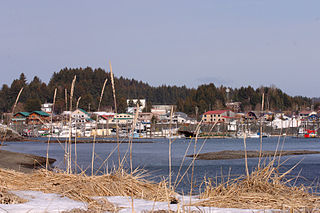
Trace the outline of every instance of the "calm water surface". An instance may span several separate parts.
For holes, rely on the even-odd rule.
[[[168,151],[169,143],[168,139],[151,139],[155,143],[133,143],[133,166],[145,169],[150,175],[150,179],[157,181],[168,177]],[[292,167],[302,160],[298,166],[291,172],[291,177],[297,177],[298,174],[304,178],[297,178],[296,184],[317,185],[320,174],[320,154],[313,154],[314,155],[286,156],[280,159],[284,163],[282,167],[283,171]],[[240,175],[245,173],[245,164],[244,159],[236,159],[234,160],[199,160],[195,162],[194,176],[198,184],[206,177],[226,176],[230,173],[232,175]],[[100,143],[96,145],[96,158],[94,167],[95,171],[100,167],[108,155],[115,149],[115,152],[111,155],[106,164],[104,164],[99,172],[102,172],[113,167],[117,167],[118,157],[117,144]],[[243,150],[243,139],[207,139],[200,153],[228,150]],[[283,150],[311,150],[320,151],[320,139],[300,139],[287,137],[280,139],[280,149],[283,143]],[[4,149],[11,151],[34,154],[42,156],[46,156],[47,144],[38,142],[7,142]],[[177,173],[190,141],[189,139],[177,139],[172,144],[172,170],[175,177]],[[77,144],[78,164],[83,170],[87,170],[89,175],[91,172],[91,162],[92,144]],[[61,168],[65,168],[64,159],[64,144],[50,143],[49,157],[57,159],[55,166]],[[278,143],[278,138],[263,138],[263,150],[275,150]],[[178,187],[179,191],[187,192],[190,187],[190,176],[191,172],[190,170]],[[260,139],[247,139],[247,150],[259,150],[260,143]],[[128,144],[120,144],[120,154],[122,159],[128,149]],[[248,159],[250,170],[257,166],[258,160],[257,158]],[[186,158],[182,167],[182,173],[184,173],[191,162],[191,158]],[[195,144],[192,140],[188,154],[193,154]],[[198,150],[204,142],[204,140],[199,140],[196,145],[196,150]],[[127,168],[130,162],[126,162]]]

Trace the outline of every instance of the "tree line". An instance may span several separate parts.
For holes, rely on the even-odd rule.
[[[273,86],[269,87],[262,87],[255,89],[251,86],[238,88],[229,88],[224,86],[216,87],[213,83],[201,85],[197,88],[191,88],[165,85],[154,87],[144,82],[122,77],[114,77],[118,109],[118,112],[124,112],[127,106],[126,99],[146,99],[147,103],[147,112],[151,109],[152,104],[172,104],[177,105],[177,110],[184,112],[190,115],[201,114],[208,110],[219,109],[225,108],[227,102],[241,102],[241,111],[260,110],[261,106],[261,99],[263,92],[265,95],[265,109],[276,111],[284,110],[297,111],[303,108],[310,107],[313,103],[312,99],[307,97],[297,96],[293,97],[288,95],[279,89]],[[65,68],[53,74],[48,84],[42,81],[36,76],[28,83],[25,75],[21,73],[19,78],[14,80],[10,86],[4,84],[1,89],[0,94],[0,112],[11,112],[17,96],[21,88],[24,88],[15,111],[28,111],[39,110],[41,103],[49,102],[53,103],[53,97],[54,91],[57,87],[57,93],[55,105],[55,112],[59,113],[69,109],[69,99],[71,83],[76,74],[76,80],[73,99],[74,106],[80,96],[79,107],[89,111],[97,110],[102,87],[106,78],[108,78],[101,105],[101,110],[112,109],[114,104],[110,77],[110,73],[100,68],[97,69],[87,68]]]

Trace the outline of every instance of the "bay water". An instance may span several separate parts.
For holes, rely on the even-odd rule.
[[[244,146],[243,139],[199,139],[196,144],[194,140],[186,139],[178,139],[172,140],[172,183],[176,182],[176,178],[183,159],[185,159],[182,165],[178,181],[177,191],[181,193],[188,193],[190,189],[191,173],[192,167],[189,167],[193,159],[189,157],[185,157],[185,154],[193,154],[195,149],[199,153],[214,152],[226,150],[244,150]],[[163,179],[168,179],[169,167],[169,139],[139,139],[139,141],[151,141],[154,143],[132,143],[133,149],[132,155],[133,163],[133,167],[147,170],[148,180],[159,181]],[[310,155],[284,156],[280,159],[281,166],[280,173],[285,171],[296,165],[294,169],[286,178],[293,178],[291,184],[313,186],[315,191],[319,191],[317,188],[320,175],[320,154],[312,154]],[[195,193],[199,192],[199,188],[201,188],[204,177],[216,179],[218,176],[218,180],[235,177],[245,174],[245,159],[232,159],[230,160],[196,160],[194,164],[194,173],[193,180]],[[289,150],[301,150],[320,151],[320,138],[311,139],[284,137],[270,137],[268,138],[263,138],[263,150],[274,151],[279,144],[278,149]],[[95,143],[95,157],[94,172],[98,174],[102,174],[111,169],[118,167],[118,158],[117,143]],[[33,154],[46,157],[47,147],[47,138],[41,138],[42,142],[5,142],[3,149],[16,152]],[[77,143],[77,163],[82,170],[91,176],[92,143]],[[49,152],[49,157],[57,159],[55,166],[61,169],[65,168],[64,152],[65,144],[63,139],[60,143],[50,143]],[[120,143],[119,148],[121,158],[125,167],[129,171],[130,166],[129,161],[128,143]],[[260,146],[260,139],[246,139],[247,150],[259,150]],[[252,170],[257,167],[258,162],[258,158],[248,158],[249,169]],[[72,149],[72,155],[74,158],[74,143]],[[180,176],[185,173],[183,180]],[[110,156],[107,161],[105,161],[108,156]]]

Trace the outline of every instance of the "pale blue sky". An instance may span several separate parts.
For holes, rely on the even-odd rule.
[[[109,1],[105,0],[97,1],[66,0],[44,1],[13,1],[0,1],[0,55],[1,73],[0,84],[11,83],[13,79],[18,78],[20,73],[24,72],[30,81],[35,74],[47,83],[53,73],[65,67],[99,67],[106,68],[109,60],[111,60],[115,75],[141,80],[155,86],[165,84],[185,85],[193,88],[200,84],[213,82],[218,85],[237,87],[250,85],[254,87],[275,85],[291,95],[320,96],[320,0],[205,0],[197,1],[179,0]]]

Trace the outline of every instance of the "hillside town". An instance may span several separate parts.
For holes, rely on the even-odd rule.
[[[60,114],[54,113],[54,103],[43,103],[40,110],[29,112],[16,112],[13,114],[7,113],[2,116],[2,123],[7,125],[20,134],[24,136],[35,137],[43,137],[47,136],[60,138],[75,137],[115,137],[116,135],[120,137],[146,138],[157,137],[196,137],[195,127],[200,124],[201,128],[198,137],[216,137],[220,138],[231,137],[243,137],[254,138],[283,135],[288,135],[296,137],[303,137],[307,138],[318,137],[319,125],[320,109],[307,108],[296,112],[286,111],[254,111],[240,112],[240,102],[227,103],[225,109],[215,109],[207,111],[203,114],[190,117],[185,113],[176,111],[176,105],[153,105],[149,112],[146,112],[146,99],[128,99],[126,111],[116,113],[111,109],[107,111],[87,111],[79,107],[73,111],[64,111]]]

